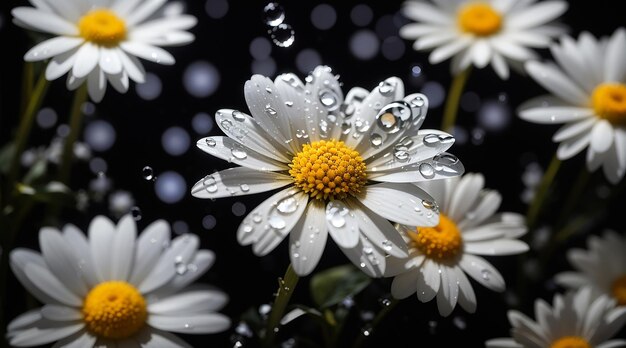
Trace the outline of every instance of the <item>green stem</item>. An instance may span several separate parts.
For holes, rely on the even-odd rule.
[[[529,230],[532,230],[535,226],[538,217],[543,205],[545,202],[547,194],[551,185],[554,180],[562,162],[554,155],[546,171],[543,176],[539,186],[529,207],[526,216],[526,223]]]
[[[283,317],[285,310],[298,282],[299,278],[293,269],[292,265],[290,264],[287,269],[284,278],[279,279],[279,285],[275,300],[267,322],[266,331],[264,339],[264,347],[272,347],[275,336],[279,328],[281,318]]]
[[[574,209],[586,187],[590,177],[589,173],[585,167],[583,167],[570,192],[565,202],[565,206],[562,210],[557,221],[556,222],[556,226],[563,226],[565,222],[570,216],[571,213]],[[563,240],[568,236],[561,236],[555,235],[555,241]]]
[[[63,150],[62,154],[60,167],[58,175],[58,180],[63,183],[68,184],[70,176],[70,172],[73,160],[73,148],[81,129],[83,119],[82,106],[87,99],[87,84],[85,83],[76,90],[72,105],[70,117],[70,131],[64,142]]]
[[[388,314],[391,310],[395,308],[400,301],[396,299],[391,299],[388,305],[387,305],[380,311],[378,313],[371,323],[370,328],[368,331],[367,336],[364,332],[359,335],[352,347],[355,348],[360,348],[366,340],[367,338],[371,336],[378,325]]]
[[[7,195],[11,195],[14,190],[17,179],[19,175],[20,167],[20,160],[30,134],[36,113],[39,109],[46,93],[49,83],[46,79],[43,72],[39,78],[30,98],[27,106],[21,118],[19,127],[15,139],[14,152],[11,160],[7,185]]]
[[[455,76],[451,84],[449,92],[446,101],[443,118],[441,126],[441,130],[447,132],[451,132],[455,122],[458,111],[461,95],[468,78],[471,71],[471,66]]]

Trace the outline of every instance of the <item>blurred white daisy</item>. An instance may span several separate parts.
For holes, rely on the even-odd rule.
[[[315,268],[323,251],[329,234],[352,262],[371,276],[383,276],[386,254],[406,256],[406,246],[389,221],[424,226],[437,225],[439,212],[431,197],[410,183],[460,175],[464,168],[455,156],[443,152],[454,143],[454,137],[436,130],[418,130],[427,114],[427,98],[420,94],[404,95],[404,84],[397,78],[388,78],[370,92],[357,87],[349,91],[345,101],[337,79],[328,67],[317,67],[304,83],[293,74],[283,74],[274,81],[256,74],[245,85],[244,94],[253,118],[239,111],[221,110],[216,113],[216,123],[228,137],[216,136],[201,139],[197,145],[205,152],[241,166],[224,170],[205,177],[192,188],[192,195],[209,199],[246,195],[286,187],[256,207],[242,222],[236,235],[242,245],[252,244],[254,253],[260,256],[269,253],[290,233],[290,258],[297,275],[307,275]]]
[[[54,347],[192,347],[169,332],[189,334],[205,334],[223,331],[229,327],[231,321],[225,316],[216,312],[228,302],[227,295],[209,286],[186,287],[203,274],[214,262],[214,254],[207,250],[198,250],[199,240],[195,235],[181,235],[170,242],[170,229],[165,221],[157,221],[148,226],[140,236],[136,239],[136,223],[130,215],[125,215],[116,226],[107,218],[100,216],[93,219],[89,227],[89,239],[73,225],[66,225],[61,232],[52,228],[42,228],[39,235],[41,254],[27,249],[17,249],[11,252],[11,268],[18,279],[29,292],[45,305],[20,315],[8,325],[8,338],[11,346],[37,346],[57,341]]]
[[[582,288],[577,291],[569,291],[563,296],[559,294],[555,295],[552,306],[540,299],[535,300],[535,308],[536,322],[516,310],[510,310],[507,314],[512,327],[511,332],[512,338],[500,338],[488,340],[485,346],[489,348],[598,348],[626,347],[626,340],[622,339],[610,340],[621,328],[626,320],[626,307],[615,307],[615,302],[605,296],[594,298],[589,288]]]
[[[420,187],[433,196],[441,208],[439,225],[432,227],[397,226],[409,248],[409,258],[388,257],[386,276],[394,276],[391,292],[395,298],[402,299],[416,293],[420,302],[427,302],[436,297],[439,313],[443,316],[450,315],[458,302],[467,312],[475,312],[477,301],[473,289],[465,273],[481,284],[494,291],[505,291],[505,282],[499,271],[479,255],[511,255],[528,251],[528,244],[516,239],[526,233],[524,217],[515,213],[503,213],[495,214],[501,203],[501,196],[497,191],[484,189],[484,177],[480,174],[467,174],[461,178],[457,178],[420,183]]]
[[[590,286],[595,297],[603,294],[615,299],[619,305],[626,306],[626,239],[611,231],[606,231],[603,237],[594,236],[590,236],[587,241],[588,250],[578,249],[578,248],[568,251],[567,256],[570,262],[578,272],[563,272],[556,275],[556,282],[565,287],[574,289],[586,286]]]
[[[520,107],[519,115],[522,119],[536,123],[549,124],[566,123],[553,135],[553,141],[560,143],[557,152],[558,158],[562,160],[569,159],[587,148],[586,162],[589,171],[594,171],[602,165],[607,179],[613,183],[620,182],[626,171],[626,32],[623,28],[616,31],[611,37],[598,40],[588,33],[582,33],[577,40],[564,36],[559,43],[551,46],[552,53],[559,66],[552,63],[528,62],[526,69],[531,76],[552,94],[538,97],[529,101]]]
[[[158,46],[170,46],[183,45],[194,41],[194,36],[186,30],[196,25],[196,18],[190,15],[182,15],[179,10],[179,4],[173,3],[164,7],[166,0],[32,0],[33,7],[18,7],[12,10],[15,23],[25,28],[50,34],[56,36],[38,44],[27,52],[23,58],[27,61],[38,61],[50,59],[46,68],[45,75],[48,80],[54,80],[68,72],[67,87],[71,90],[78,88],[82,83],[87,83],[89,94],[94,101],[100,101],[104,96],[108,81],[119,93],[125,93],[129,87],[129,78],[138,83],[144,83],[146,73],[142,64],[137,58],[142,58],[156,63],[168,65],[175,64],[174,56]]]
[[[472,64],[478,68],[483,68],[489,64],[503,80],[509,77],[509,65],[522,63],[528,60],[537,58],[536,54],[531,48],[547,48],[553,38],[564,33],[564,29],[552,22],[565,12],[568,6],[566,1],[547,1],[536,4],[534,0],[523,1],[505,0],[466,0],[456,1],[434,0],[413,0],[405,2],[403,12],[406,17],[418,22],[406,25],[400,29],[400,34],[404,39],[416,40],[413,46],[415,50],[433,50],[429,57],[430,64],[436,64],[452,57],[451,69],[453,74],[457,75]]]

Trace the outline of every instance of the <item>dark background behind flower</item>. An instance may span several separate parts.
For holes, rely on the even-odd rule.
[[[398,37],[398,28],[408,22],[400,13],[400,1],[339,1],[335,2],[283,1],[285,20],[295,30],[295,41],[287,48],[273,44],[262,8],[268,3],[258,1],[196,0],[187,2],[187,11],[200,19],[193,31],[197,41],[187,46],[169,49],[178,62],[170,67],[147,63],[147,84],[134,86],[123,96],[109,88],[102,104],[86,106],[85,131],[80,139],[91,148],[91,159],[74,163],[71,188],[85,190],[90,199],[82,212],[66,208],[58,222],[75,224],[85,231],[91,216],[102,213],[116,219],[110,208],[110,200],[121,190],[129,192],[135,201],[116,208],[136,213],[140,228],[159,218],[173,223],[175,233],[191,232],[200,236],[203,247],[215,251],[218,260],[202,280],[224,289],[232,298],[223,312],[233,318],[233,328],[222,334],[184,338],[195,346],[229,347],[242,337],[245,346],[255,346],[244,330],[235,330],[242,312],[269,303],[288,262],[286,242],[266,257],[259,258],[236,242],[235,231],[244,215],[268,196],[256,195],[210,201],[193,198],[188,192],[193,184],[207,174],[231,166],[198,150],[193,144],[202,137],[221,134],[212,117],[220,107],[247,111],[242,86],[254,72],[273,77],[285,72],[295,72],[302,78],[317,64],[328,64],[341,78],[345,92],[356,85],[370,90],[389,75],[404,79],[406,93],[421,92],[430,97],[431,108],[423,128],[440,128],[442,105],[451,78],[447,62],[434,66],[428,64],[427,53],[412,51],[411,43]],[[506,278],[508,291],[501,295],[475,285],[478,301],[477,314],[468,314],[457,308],[449,318],[440,318],[434,303],[420,304],[414,296],[401,302],[369,338],[369,346],[376,347],[393,341],[395,347],[449,346],[460,341],[464,346],[479,347],[488,338],[509,336],[505,311],[513,306],[532,316],[532,302],[538,295],[549,301],[558,289],[548,279],[559,270],[570,269],[563,256],[567,246],[583,245],[585,235],[611,228],[623,233],[626,225],[621,217],[626,206],[623,192],[610,200],[606,199],[616,188],[607,183],[600,173],[596,173],[571,217],[598,211],[566,245],[561,246],[545,264],[539,264],[533,256],[488,258]],[[483,172],[487,186],[503,194],[502,211],[526,212],[526,186],[539,179],[557,147],[550,140],[556,127],[539,127],[516,118],[515,109],[521,102],[545,92],[535,82],[515,72],[508,81],[501,81],[490,68],[472,72],[461,107],[456,130],[457,143],[449,150],[460,158],[469,172]],[[4,0],[0,6],[0,37],[2,56],[0,71],[0,145],[10,142],[18,120],[23,55],[38,37],[11,24],[10,9],[27,3]],[[609,35],[625,22],[614,0],[573,1],[562,19],[575,35],[586,29],[597,36]],[[27,147],[48,146],[54,137],[63,133],[72,96],[61,79],[53,82]],[[382,307],[390,288],[390,279],[377,280],[354,300],[349,324],[342,339],[350,343]],[[544,221],[556,219],[578,172],[584,168],[583,154],[563,164]],[[4,324],[33,304],[23,297],[24,291],[14,278],[10,278],[7,298],[12,300],[3,310]],[[16,245],[38,249],[36,236],[45,210],[38,208],[20,232]],[[296,334],[316,341],[316,326],[309,319],[300,319],[285,327],[279,338],[288,345]],[[340,251],[330,242],[317,270],[349,262]],[[291,302],[311,305],[307,277],[301,280]],[[550,230],[540,229],[529,239],[532,248],[538,246]],[[149,166],[157,180],[146,178]],[[523,282],[527,286],[523,295],[517,292]],[[547,49],[539,53],[550,59]]]

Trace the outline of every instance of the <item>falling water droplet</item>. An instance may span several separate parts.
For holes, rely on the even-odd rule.
[[[153,171],[152,167],[148,166],[144,166],[142,170],[142,175],[145,180],[150,181],[154,179]]]
[[[264,21],[267,25],[273,27],[279,25],[284,21],[285,17],[285,13],[283,7],[279,4],[275,2],[271,2],[266,5],[263,9]]]
[[[282,23],[273,27],[269,32],[272,40],[276,46],[281,47],[288,47],[292,45],[295,40],[295,33],[293,29],[290,25],[285,23]]]
[[[130,209],[130,211],[131,215],[135,221],[137,221],[141,220],[142,216],[142,213],[140,208],[136,206],[135,206]]]

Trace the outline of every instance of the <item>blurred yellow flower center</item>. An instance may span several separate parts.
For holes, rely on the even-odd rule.
[[[120,339],[128,337],[134,334],[144,326],[147,318],[147,314],[146,301],[138,290],[132,285],[122,281],[110,281],[101,283],[92,289],[86,297],[82,308],[83,318],[87,328],[91,333],[97,336],[112,339]]]
[[[79,31],[79,35],[86,40],[98,45],[109,47],[116,46],[126,38],[127,31],[125,22],[121,19],[112,11],[105,9],[98,9],[89,12],[81,18],[78,24]]]
[[[626,305],[626,275],[623,275],[615,280],[612,285],[612,292],[613,296],[621,307]]]
[[[576,336],[565,336],[553,342],[550,346],[550,348],[590,348],[592,347],[584,338]]]
[[[462,251],[462,237],[458,228],[454,222],[446,216],[441,213],[439,225],[432,227],[417,227],[416,231],[408,233],[409,237],[413,240],[414,244],[423,254],[432,259],[439,261],[447,261],[452,260],[459,256]]]
[[[303,145],[302,151],[295,155],[290,166],[290,173],[294,180],[295,185],[315,199],[345,199],[348,194],[355,195],[359,193],[366,182],[366,165],[358,152],[346,146],[343,141],[331,140],[322,140]]]
[[[618,83],[603,83],[595,88],[592,94],[592,105],[596,113],[599,117],[607,120],[612,123],[626,123],[626,85]]]
[[[458,23],[462,31],[479,36],[488,36],[496,33],[501,30],[502,22],[502,16],[488,4],[479,2],[477,3],[471,3],[464,6],[459,10],[458,17]]]

